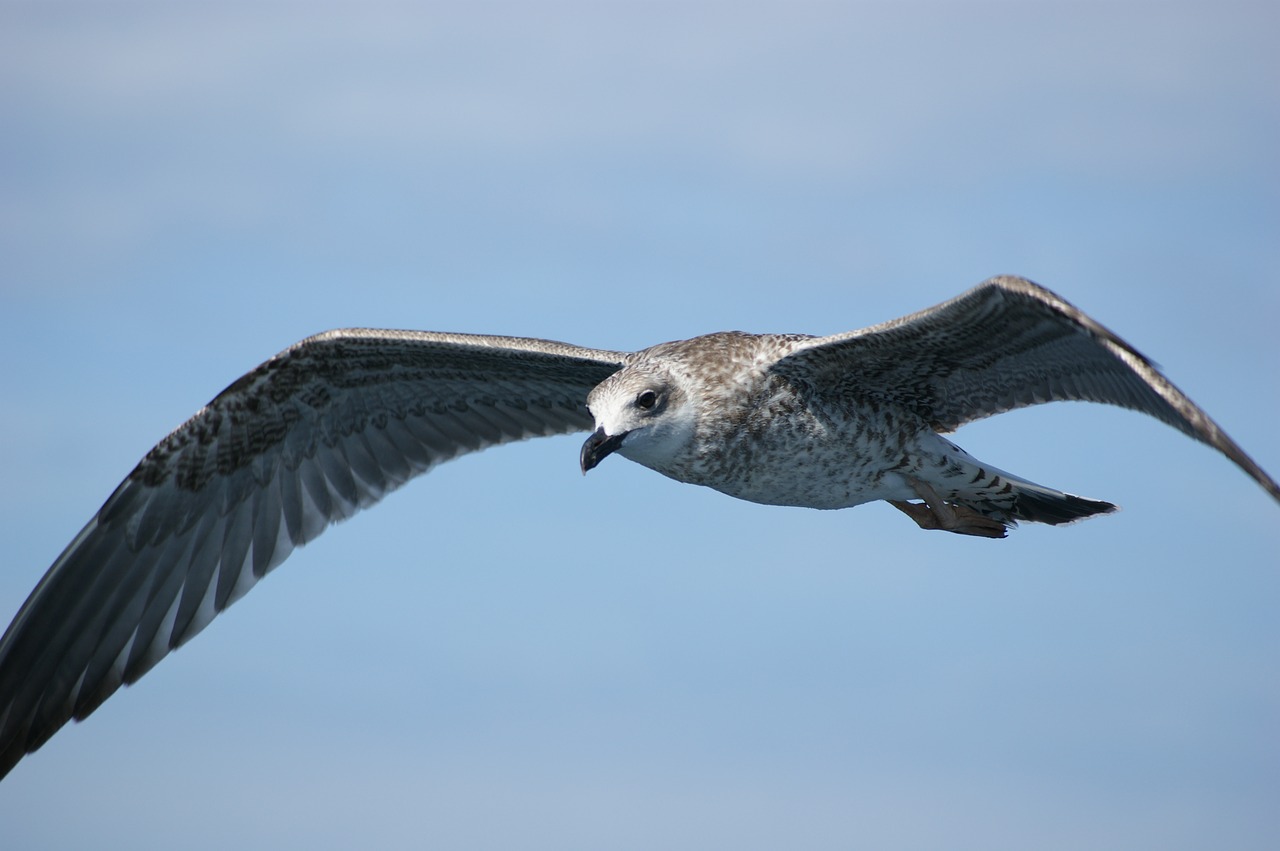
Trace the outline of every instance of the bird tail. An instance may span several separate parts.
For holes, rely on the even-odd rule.
[[[1043,486],[984,464],[969,486],[953,491],[953,501],[987,517],[1013,527],[1020,521],[1060,525],[1117,510],[1117,506],[1108,502],[1079,496]]]
[[[959,533],[987,537],[1002,537],[1020,521],[1060,525],[1116,511],[1118,506],[1108,502],[1079,496],[1043,486],[981,462],[947,440],[945,453],[931,470],[932,476],[908,479],[917,495],[925,501],[925,507],[902,501],[889,501],[925,528],[939,528]],[[959,507],[965,511],[948,513],[944,506],[934,506],[938,502]]]
[[[1116,505],[1109,502],[1078,496],[1015,479],[1011,481],[1015,498],[1009,519],[1057,525],[1069,523],[1097,515],[1111,513],[1118,509]]]

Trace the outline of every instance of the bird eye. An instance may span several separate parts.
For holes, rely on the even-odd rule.
[[[652,409],[655,405],[657,401],[657,395],[655,391],[651,390],[643,390],[637,396],[635,402],[636,406],[642,409]]]

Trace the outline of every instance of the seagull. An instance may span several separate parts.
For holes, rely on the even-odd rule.
[[[1140,410],[1221,451],[1280,502],[1280,486],[1143,355],[1062,298],[1028,280],[1004,275],[927,310],[861,330],[829,336],[721,332],[626,353],[528,338],[360,329],[330,331],[301,341],[241,377],[150,450],[55,561],[0,639],[0,778],[71,719],[83,720],[122,685],[133,683],[240,597],[298,547],[437,464],[487,447],[538,436],[589,431],[578,460],[584,474],[613,453],[673,478],[757,503],[835,509],[885,499],[922,528],[998,539],[1019,521],[1058,525],[1116,510],[1114,505],[1041,486],[978,460],[943,436],[965,423],[1019,407],[1059,400],[1084,400]]]

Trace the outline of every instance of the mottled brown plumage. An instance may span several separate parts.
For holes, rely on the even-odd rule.
[[[334,331],[304,340],[236,381],[149,452],[45,574],[0,641],[0,777],[72,718],[83,719],[124,683],[133,682],[201,628],[297,547],[440,462],[499,443],[596,427],[580,454],[584,471],[614,451],[671,476],[757,502],[835,508],[886,498],[924,527],[999,538],[1017,519],[1057,524],[1111,510],[1113,506],[1035,485],[979,462],[939,435],[966,422],[1020,406],[1074,398],[1121,405],[1149,414],[1222,451],[1280,501],[1280,487],[1139,353],[1065,301],[1026,280],[996,278],[949,302],[893,322],[837,336],[714,334],[626,354],[533,339],[369,330]]]

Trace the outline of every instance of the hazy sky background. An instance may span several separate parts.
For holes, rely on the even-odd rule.
[[[8,620],[55,557],[148,448],[244,371],[308,333],[354,325],[530,335],[623,350],[716,330],[838,332],[930,306],[996,273],[1021,273],[1062,293],[1152,357],[1272,473],[1279,473],[1280,363],[1280,8],[1273,3],[481,4],[391,6],[1,3],[0,15],[0,519],[0,619]],[[152,674],[19,765],[0,787],[0,843],[8,848],[398,847],[596,849],[1271,848],[1280,827],[1280,509],[1225,459],[1151,419],[1098,406],[1056,404],[966,427],[955,439],[977,457],[1039,482],[1122,504],[1124,512],[1068,528],[1024,527],[1002,542],[923,532],[885,504],[832,513],[760,507],[669,481],[619,458],[581,478],[575,436],[501,448],[446,465],[306,548]]]

